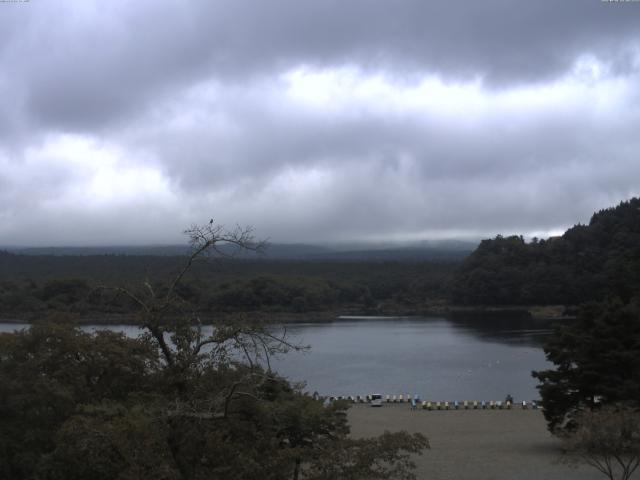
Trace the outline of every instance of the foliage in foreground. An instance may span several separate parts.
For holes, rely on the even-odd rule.
[[[214,325],[210,334],[204,334],[192,304],[178,293],[183,280],[197,259],[223,242],[239,248],[252,248],[250,230],[227,231],[211,222],[207,226],[188,229],[194,252],[170,284],[160,289],[145,281],[138,289],[111,288],[129,299],[138,311],[139,323],[146,334],[133,338],[109,331],[86,333],[64,319],[56,318],[17,333],[0,335],[0,480],[158,479],[162,480],[233,479],[397,479],[414,479],[411,457],[429,446],[421,434],[387,433],[375,439],[350,439],[344,402],[328,404],[306,395],[270,370],[268,357],[295,347],[266,327],[239,319],[233,322]]]
[[[90,335],[67,323],[47,322],[15,334],[0,334],[0,479],[33,479],[181,479],[214,478],[260,479],[293,478],[297,470],[299,478],[318,479],[343,478],[413,478],[409,453],[418,453],[428,445],[421,435],[396,433],[369,440],[349,439],[345,403],[328,405],[298,391],[281,378],[255,365],[225,361],[212,352],[202,355],[197,361],[170,367],[163,360],[149,337],[131,339],[117,333],[102,331]]]
[[[552,432],[569,431],[579,426],[579,416],[584,412],[608,405],[623,404],[633,408],[640,408],[640,298],[625,304],[618,300],[588,304],[583,307],[576,322],[559,328],[545,347],[547,358],[557,366],[555,370],[532,372],[541,382],[539,386],[545,417]]]
[[[565,436],[565,444],[569,452],[576,454],[589,465],[595,468],[611,480],[629,480],[640,465],[640,410],[614,405],[604,407],[598,410],[581,412],[578,416],[576,430]]]

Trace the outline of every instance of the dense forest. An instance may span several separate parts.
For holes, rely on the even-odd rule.
[[[379,312],[400,313],[415,311],[446,302],[446,286],[457,263],[448,261],[342,261],[210,259],[195,264],[178,292],[204,315],[223,312],[303,313],[318,312],[351,313]],[[26,255],[0,252],[0,310],[4,318],[28,319],[52,310],[74,313],[87,317],[127,314],[131,309],[130,301],[102,286],[138,284],[148,279],[159,289],[164,282],[178,271],[185,260],[185,256],[96,255],[80,256]]]
[[[482,241],[480,245],[459,267],[451,284],[451,298],[454,303],[466,305],[548,305],[553,304],[576,305],[587,301],[616,296],[626,301],[639,291],[640,285],[640,198],[633,198],[614,207],[602,210],[593,215],[588,225],[576,225],[565,232],[562,236],[526,242],[522,236],[499,237]]]
[[[318,311],[328,314],[418,314],[444,308],[483,306],[575,305],[616,295],[626,302],[640,288],[640,199],[634,198],[615,207],[595,212],[588,225],[576,225],[559,237],[527,241],[521,236],[498,237],[482,241],[476,250],[465,259],[455,259],[447,254],[443,260],[389,259],[383,255],[380,260],[344,259],[282,259],[234,258],[212,259],[195,264],[178,293],[206,316],[218,313],[257,312],[268,314],[307,314]],[[140,255],[108,254],[75,255],[29,254],[0,251],[0,319],[29,320],[51,310],[73,313],[92,320],[127,315],[133,309],[130,300],[105,287],[138,283],[148,280],[158,288],[179,270],[186,255]]]

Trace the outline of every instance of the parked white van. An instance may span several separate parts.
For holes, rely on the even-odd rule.
[[[381,394],[371,394],[370,399],[371,397],[371,406],[374,407],[381,407],[383,403]]]

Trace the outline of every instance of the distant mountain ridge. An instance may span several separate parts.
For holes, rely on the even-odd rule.
[[[226,246],[221,246],[221,251],[228,254],[235,254],[239,259],[294,260],[302,260],[389,261],[439,260],[444,261],[457,261],[467,256],[476,246],[475,242],[455,241],[434,242],[408,246],[367,248],[363,247],[350,249],[304,244],[269,244],[263,253],[245,252],[236,252],[233,248]],[[151,245],[149,246],[116,246],[94,247],[54,247],[8,248],[5,250],[13,254],[46,256],[81,256],[104,255],[149,256],[178,256],[187,255],[191,249],[186,245]]]
[[[475,251],[465,259],[455,274],[451,289],[454,302],[459,304],[492,305],[577,304],[610,296],[616,296],[626,300],[640,292],[640,198],[633,198],[615,207],[604,209],[594,213],[588,225],[579,224],[569,229],[562,236],[526,243],[522,236],[498,237],[491,240],[483,240]]]

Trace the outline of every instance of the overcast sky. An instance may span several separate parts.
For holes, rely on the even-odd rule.
[[[77,1],[0,2],[0,245],[89,245],[182,242],[181,231],[192,223],[253,224],[259,236],[280,242],[378,241],[462,237],[492,237],[499,233],[546,236],[588,219],[593,211],[640,194],[640,2],[602,2],[598,0],[557,0],[385,1],[381,0]]]

